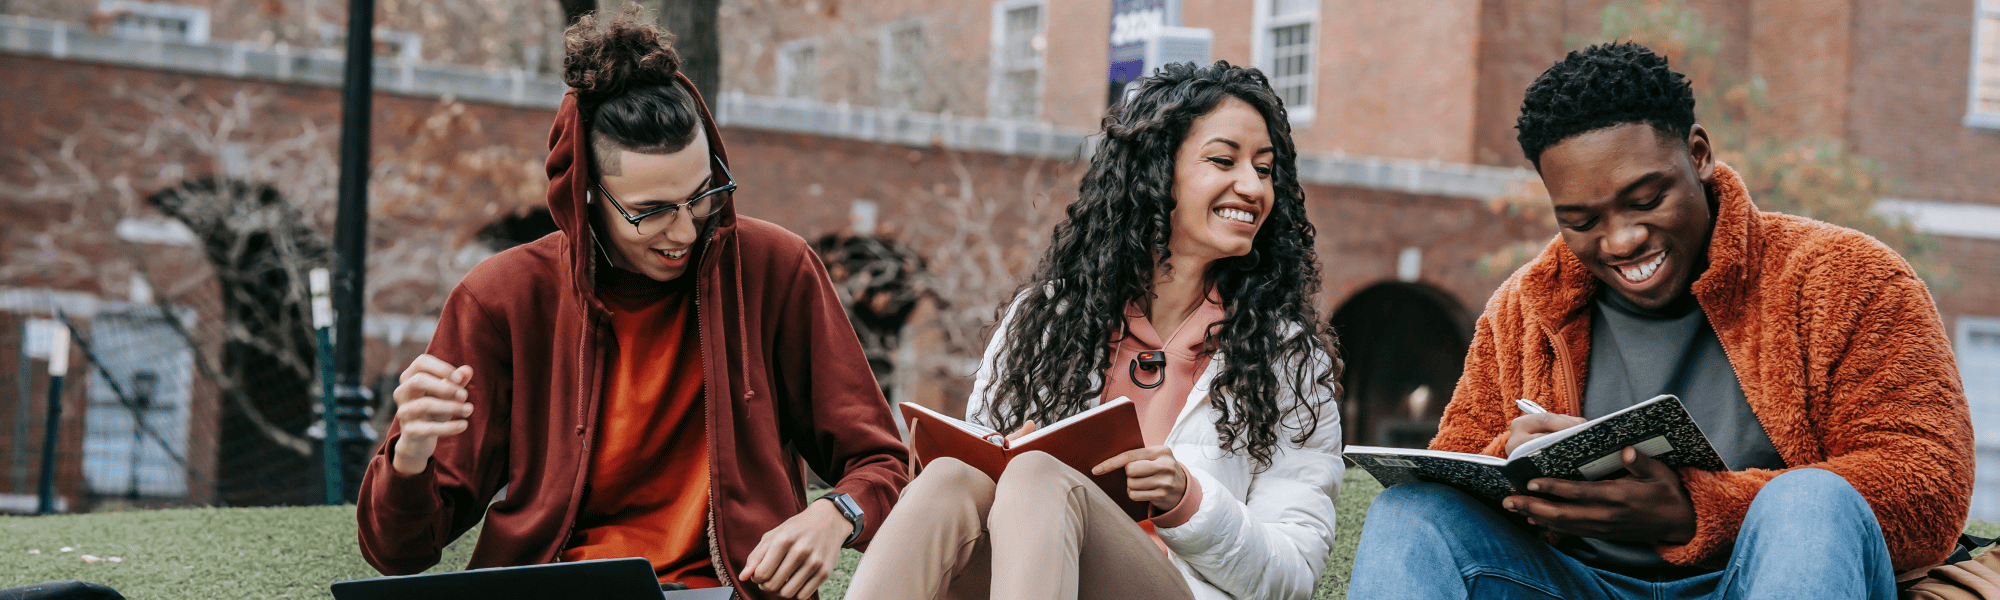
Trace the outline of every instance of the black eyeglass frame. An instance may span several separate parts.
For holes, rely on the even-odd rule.
[[[666,205],[637,215],[629,213],[602,184],[601,179],[592,181],[598,192],[604,196],[621,216],[636,229],[645,218],[664,212],[671,214],[676,213],[683,209],[691,210],[692,206],[712,196],[723,194],[733,194],[738,185],[724,162],[716,158],[713,162],[723,176],[727,179],[728,183],[711,189],[698,195],[686,202]],[[729,198],[725,197],[719,199],[715,208],[718,212]]]

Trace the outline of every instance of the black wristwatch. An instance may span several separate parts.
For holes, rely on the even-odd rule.
[[[847,494],[835,492],[830,492],[823,495],[821,499],[830,500],[841,515],[849,521],[854,529],[842,544],[843,548],[852,543],[862,533],[864,526],[864,513],[855,501]]]

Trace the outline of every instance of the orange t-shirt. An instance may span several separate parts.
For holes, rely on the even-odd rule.
[[[695,588],[721,586],[711,563],[707,537],[710,481],[709,454],[703,399],[703,370],[691,276],[663,283],[614,268],[599,270],[599,295],[610,313],[616,343],[608,348],[601,409],[584,497],[574,532],[561,556],[566,561],[643,556],[650,561],[661,582],[683,583]]]

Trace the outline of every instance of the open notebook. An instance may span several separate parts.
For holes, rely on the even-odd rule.
[[[1526,495],[1526,481],[1544,477],[1591,482],[1623,476],[1622,449],[1629,446],[1672,467],[1724,471],[1728,469],[1677,396],[1661,395],[1599,418],[1525,442],[1504,458],[1477,454],[1416,449],[1348,445],[1343,453],[1386,486],[1417,481],[1447,484],[1496,503],[1508,495]]]

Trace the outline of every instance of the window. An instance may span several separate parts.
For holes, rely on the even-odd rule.
[[[1974,49],[1970,83],[1969,104],[1966,120],[1967,125],[2000,129],[2000,0],[1979,0],[1975,22]]]
[[[98,12],[111,17],[111,30],[121,37],[201,43],[207,43],[209,36],[209,14],[206,9],[172,4],[145,2],[133,0],[100,0]]]
[[[1977,520],[2000,520],[2000,429],[1991,425],[2000,422],[2000,318],[1959,317],[1954,351],[1975,430],[1977,464],[1970,518]]]
[[[819,65],[816,44],[811,40],[796,40],[786,43],[780,48],[778,70],[778,94],[783,97],[791,98],[814,99],[818,96],[819,80]]]
[[[1256,9],[1255,52],[1254,62],[1265,72],[1273,88],[1284,102],[1293,122],[1309,122],[1313,114],[1315,29],[1319,10],[1317,0],[1258,0]]]
[[[991,116],[998,119],[1033,120],[1039,116],[1043,58],[1047,43],[1044,24],[1043,5],[1038,0],[1004,0],[995,4],[993,61],[994,73]]]
[[[883,28],[879,105],[890,108],[923,110],[918,99],[924,83],[924,61],[929,51],[922,24],[913,21],[892,24]]]

